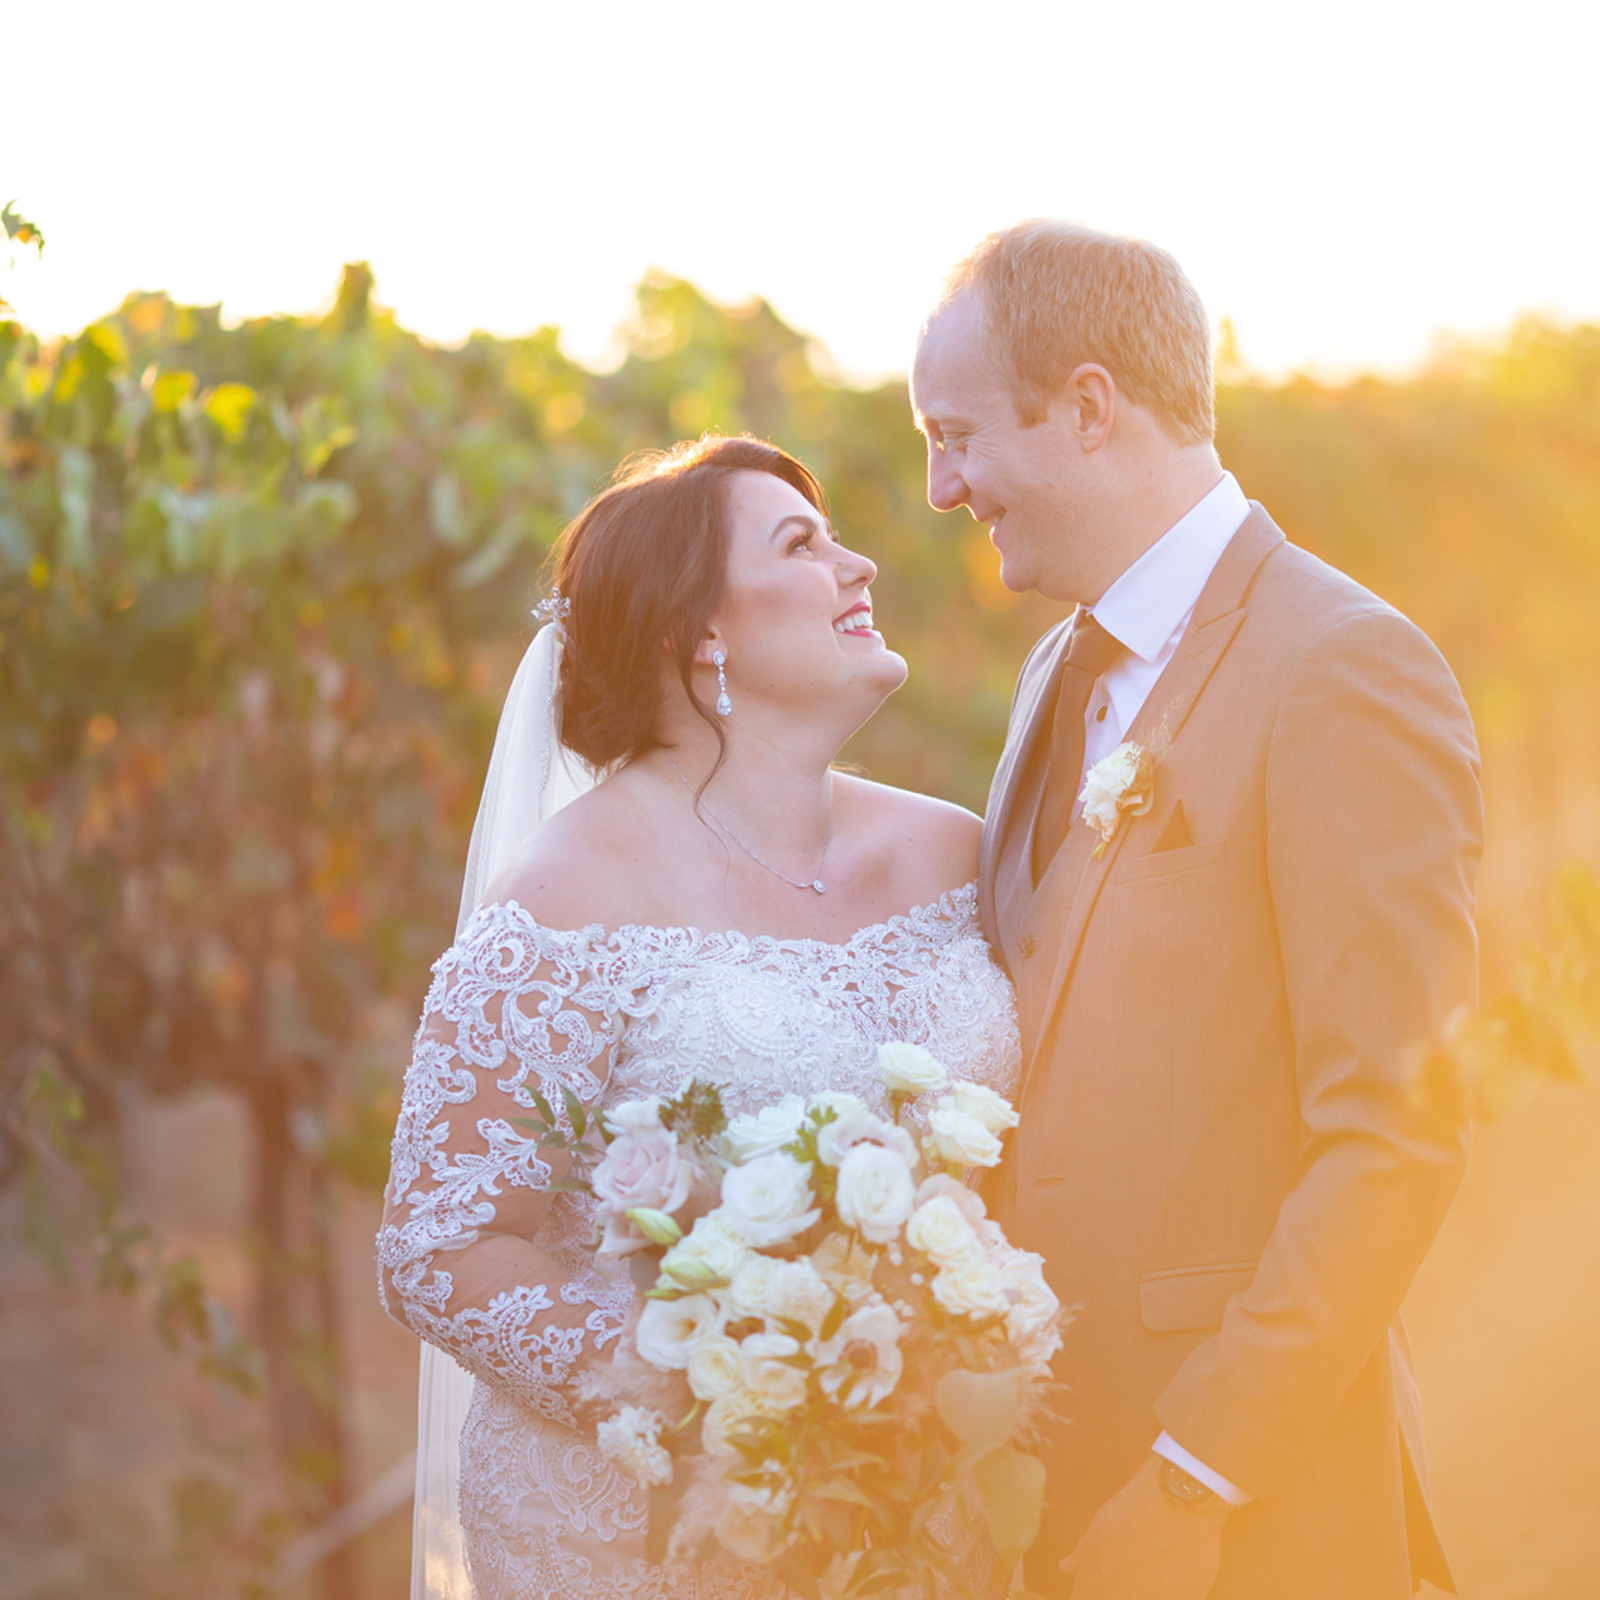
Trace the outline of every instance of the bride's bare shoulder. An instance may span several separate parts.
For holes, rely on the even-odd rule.
[[[908,903],[927,903],[950,889],[966,885],[976,877],[983,821],[965,808],[923,793],[897,788],[841,773],[840,786],[846,788],[859,820],[861,836],[871,849],[890,865],[910,897]]]
[[[533,829],[485,892],[484,903],[516,902],[547,928],[576,929],[598,924],[611,930],[629,919],[636,906],[641,866],[648,860],[651,820],[630,785],[615,779],[588,791]]]

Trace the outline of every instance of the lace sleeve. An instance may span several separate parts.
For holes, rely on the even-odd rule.
[[[586,1297],[563,1294],[571,1269],[549,1250],[552,1165],[541,1155],[530,1119],[535,1088],[559,1110],[569,1089],[587,1106],[598,1104],[623,1019],[626,977],[608,967],[590,934],[545,930],[515,904],[483,906],[436,965],[405,1082],[378,1245],[379,1290],[386,1309],[476,1375],[503,1383],[537,1411],[556,1420],[571,1421],[562,1388],[589,1341],[598,1349],[614,1332],[615,1316],[581,1310]]]

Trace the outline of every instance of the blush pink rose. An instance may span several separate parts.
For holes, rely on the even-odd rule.
[[[600,1250],[603,1255],[622,1256],[648,1247],[649,1241],[626,1216],[627,1211],[640,1207],[672,1214],[686,1202],[693,1184],[694,1167],[681,1150],[675,1135],[663,1127],[624,1133],[614,1140],[591,1176],[592,1188],[597,1200],[596,1219],[605,1228]]]

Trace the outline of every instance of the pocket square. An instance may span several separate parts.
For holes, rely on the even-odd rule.
[[[1176,804],[1150,853],[1155,854],[1189,847],[1192,842],[1181,799]]]

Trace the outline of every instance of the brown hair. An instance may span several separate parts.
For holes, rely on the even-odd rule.
[[[1177,443],[1204,444],[1214,436],[1214,389],[1209,322],[1200,298],[1172,255],[1145,241],[1105,234],[1065,222],[1031,220],[985,238],[949,275],[940,306],[971,287],[979,293],[992,349],[1009,381],[1019,419],[1027,427],[1042,421],[1073,370],[1084,361],[1104,365],[1126,398],[1150,411]]]
[[[554,552],[554,581],[570,606],[561,674],[562,742],[599,771],[654,749],[661,704],[661,650],[669,647],[690,702],[724,742],[718,719],[693,693],[692,656],[726,594],[730,538],[729,481],[736,471],[763,471],[791,485],[826,516],[825,496],[813,473],[789,453],[753,437],[711,435],[625,461],[610,486],[592,500],[563,532]]]

